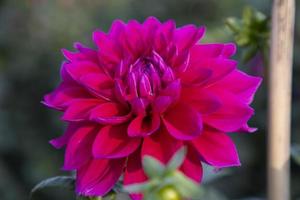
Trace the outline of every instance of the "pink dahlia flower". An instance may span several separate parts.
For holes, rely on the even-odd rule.
[[[180,169],[185,175],[200,183],[202,176],[202,167],[201,162],[220,168],[240,165],[236,148],[231,139],[227,136],[226,132],[244,131],[253,132],[255,128],[251,128],[246,124],[255,111],[249,106],[261,81],[258,77],[249,76],[237,69],[237,62],[229,58],[236,52],[235,44],[204,44],[198,43],[204,34],[205,28],[188,25],[177,28],[173,20],[162,23],[153,17],[149,17],[143,24],[131,19],[127,24],[119,20],[115,20],[108,34],[98,30],[93,33],[93,40],[98,48],[94,49],[88,48],[79,43],[74,44],[78,52],[62,51],[67,60],[62,64],[61,71],[62,80],[59,86],[51,93],[45,96],[43,103],[48,106],[63,112],[62,119],[68,123],[68,127],[64,135],[50,142],[56,148],[66,147],[64,170],[75,170],[77,175],[76,186],[76,193],[89,196],[105,195],[113,186],[124,172],[123,185],[143,182],[148,180],[141,165],[142,156],[150,155],[165,163],[170,159],[174,152],[184,145],[188,148],[187,156]],[[132,199],[141,199],[142,195],[132,194]]]

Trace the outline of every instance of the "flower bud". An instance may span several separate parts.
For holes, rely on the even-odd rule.
[[[166,186],[161,189],[160,190],[158,194],[160,198],[160,200],[182,200],[182,198],[178,191],[172,186]]]

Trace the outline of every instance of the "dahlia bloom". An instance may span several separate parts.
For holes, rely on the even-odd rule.
[[[202,177],[202,161],[217,168],[239,166],[240,163],[235,145],[226,133],[240,131],[252,132],[256,129],[248,127],[247,122],[255,111],[249,106],[262,79],[250,76],[237,69],[237,62],[229,58],[236,52],[235,44],[204,44],[198,43],[204,34],[205,28],[188,25],[177,28],[173,20],[162,23],[153,17],[149,17],[143,24],[131,19],[127,24],[119,20],[114,21],[108,33],[96,30],[93,34],[93,40],[98,48],[94,49],[88,48],[79,43],[75,43],[76,52],[62,50],[66,59],[61,68],[61,83],[53,92],[45,96],[43,103],[49,107],[63,112],[62,120],[66,121],[68,125],[65,134],[49,142],[55,147],[60,148],[66,145],[65,158],[63,169],[76,171],[76,192],[81,195],[92,196],[102,196],[109,191],[124,172],[123,185],[145,182],[147,178],[141,165],[141,158],[146,155],[152,156],[166,164],[173,154],[184,145],[188,150],[187,155],[180,169],[184,174],[195,181],[200,182]],[[143,199],[141,194],[131,194],[132,199]]]

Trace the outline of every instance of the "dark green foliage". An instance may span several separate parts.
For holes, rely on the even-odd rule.
[[[259,52],[263,54],[265,59],[268,59],[269,40],[270,32],[270,19],[264,14],[260,12],[249,6],[244,8],[243,14],[241,19],[233,17],[228,18],[225,22],[227,26],[232,32],[234,36],[235,42],[241,47],[243,47],[243,55],[242,59],[245,64],[251,59]]]
[[[58,176],[56,177],[52,177],[44,180],[39,183],[31,190],[30,196],[31,200],[36,192],[37,193],[39,191],[49,187],[58,187],[67,189],[72,190],[74,190],[75,186],[75,178],[71,176]]]

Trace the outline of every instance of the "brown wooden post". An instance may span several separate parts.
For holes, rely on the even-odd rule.
[[[269,107],[268,118],[269,118],[268,131],[268,200],[290,200],[290,135],[291,111],[292,68],[293,40],[294,27],[295,5],[295,0],[273,0],[272,17],[271,45],[269,79]]]

